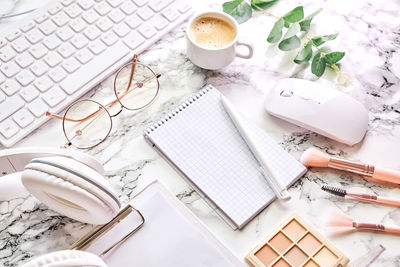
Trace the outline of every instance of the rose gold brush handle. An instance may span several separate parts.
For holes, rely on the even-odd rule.
[[[376,201],[376,203],[387,205],[393,206],[396,207],[400,207],[400,201],[395,199],[393,199],[386,197],[378,197]]]
[[[395,234],[400,235],[400,227],[390,226],[392,227],[385,226],[385,228],[384,232],[392,234]]]
[[[385,182],[394,183],[398,185],[400,185],[400,171],[393,170],[376,167],[372,176],[372,178],[377,180]]]
[[[351,199],[368,203],[379,204],[387,205],[396,207],[400,207],[400,200],[386,197],[379,197],[375,195],[368,194],[364,194],[348,192],[346,197],[348,197]]]

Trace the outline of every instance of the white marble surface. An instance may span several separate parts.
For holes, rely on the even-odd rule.
[[[299,4],[304,4],[306,15],[323,6],[323,11],[314,20],[314,32],[320,34],[340,33],[339,37],[329,45],[347,53],[342,62],[342,70],[352,78],[352,85],[345,87],[339,85],[333,72],[327,72],[318,82],[334,87],[355,97],[367,107],[370,119],[368,132],[364,141],[353,147],[346,146],[271,117],[264,112],[262,107],[264,95],[277,79],[292,76],[315,80],[308,68],[300,72],[291,62],[295,53],[282,53],[265,41],[275,19],[263,13],[256,13],[251,20],[241,25],[241,37],[255,45],[255,56],[250,60],[237,59],[227,68],[217,71],[207,71],[197,68],[185,57],[184,24],[165,37],[148,51],[140,55],[140,60],[149,65],[162,75],[160,97],[147,111],[137,113],[125,111],[114,120],[114,129],[106,142],[87,152],[97,157],[104,164],[106,177],[125,201],[152,179],[159,179],[206,224],[213,233],[240,258],[267,235],[290,211],[294,210],[310,221],[320,230],[324,232],[323,215],[329,208],[336,207],[357,218],[400,225],[400,211],[396,208],[359,203],[332,198],[320,190],[321,185],[329,183],[347,188],[354,188],[383,195],[400,198],[400,190],[370,183],[343,172],[328,170],[312,169],[291,188],[292,200],[285,205],[275,201],[241,231],[234,231],[218,217],[182,179],[144,140],[142,132],[145,127],[187,96],[207,83],[211,83],[225,95],[249,118],[253,120],[294,156],[298,158],[304,150],[313,145],[326,150],[330,153],[378,164],[382,166],[399,169],[400,143],[400,91],[400,22],[398,18],[400,4],[396,1],[349,0],[325,1],[297,1],[281,0],[267,12],[280,15]],[[24,191],[18,183],[18,175],[5,177],[0,184],[0,265],[15,266],[31,257],[47,252],[67,248],[92,227],[72,220],[49,210]],[[373,266],[400,266],[400,237],[372,233],[354,233],[344,236],[331,238],[332,242],[353,260],[381,243],[387,249]],[[65,143],[59,121],[50,121],[15,146],[59,146]],[[107,79],[87,96],[105,102],[107,92],[111,91],[111,79]],[[198,7],[221,9],[221,1],[207,1],[197,2]],[[11,190],[1,185],[14,178],[16,186]]]

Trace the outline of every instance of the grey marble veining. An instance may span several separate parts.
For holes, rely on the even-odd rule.
[[[232,231],[182,179],[163,158],[147,144],[142,135],[144,129],[187,96],[201,88],[204,84],[211,83],[230,99],[247,117],[253,120],[297,159],[306,148],[314,145],[330,154],[372,162],[386,167],[400,169],[400,132],[399,128],[400,114],[400,22],[398,18],[400,3],[396,1],[347,0],[327,1],[295,1],[281,0],[267,12],[280,15],[299,4],[305,5],[305,13],[309,14],[320,7],[325,8],[314,20],[314,26],[309,35],[339,32],[339,38],[328,45],[334,49],[347,52],[341,63],[341,71],[350,77],[351,84],[347,87],[340,84],[335,73],[329,70],[318,82],[348,93],[364,104],[369,112],[369,126],[366,138],[362,143],[350,147],[266,115],[262,107],[264,95],[276,80],[285,77],[296,77],[315,80],[308,67],[302,68],[291,63],[295,53],[282,53],[265,41],[275,19],[264,12],[255,13],[251,20],[240,26],[240,38],[253,43],[255,47],[255,56],[250,60],[236,59],[233,64],[219,71],[208,71],[197,68],[187,59],[185,52],[184,25],[180,26],[140,56],[140,60],[162,75],[160,79],[161,89],[159,97],[153,105],[145,111],[135,112],[124,110],[114,121],[113,131],[105,142],[86,152],[95,156],[105,165],[105,175],[125,204],[140,188],[153,179],[159,179],[208,226],[213,233],[240,258],[266,236],[290,211],[295,210],[324,232],[324,214],[331,208],[338,208],[354,217],[367,220],[400,225],[400,211],[395,208],[368,204],[334,198],[319,189],[323,184],[331,184],[400,199],[400,190],[371,183],[345,172],[313,168],[290,189],[293,199],[287,204],[274,202],[241,231]],[[20,188],[14,197],[0,201],[0,265],[16,266],[32,257],[51,251],[66,249],[94,226],[74,221],[48,209]],[[384,245],[386,250],[373,266],[400,266],[400,237],[370,233],[354,233],[344,236],[330,238],[334,244],[353,260],[378,244]],[[36,145],[59,146],[65,143],[59,122],[50,121],[16,146],[31,146]],[[86,96],[104,102],[112,95],[112,80],[110,77]],[[220,10],[222,1],[208,1],[196,3],[199,8],[209,7]]]

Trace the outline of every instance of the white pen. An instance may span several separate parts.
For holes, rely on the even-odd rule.
[[[286,187],[282,186],[280,182],[276,178],[277,176],[274,172],[273,168],[270,167],[270,164],[260,149],[257,145],[252,134],[244,125],[243,120],[240,116],[235,110],[232,104],[221,94],[221,100],[225,109],[229,115],[240,134],[252,152],[254,156],[261,166],[264,176],[275,193],[279,199],[285,200],[289,200],[291,197]]]

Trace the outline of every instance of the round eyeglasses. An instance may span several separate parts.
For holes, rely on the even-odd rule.
[[[47,111],[46,116],[58,119],[62,119],[62,125],[64,134],[68,142],[64,147],[73,146],[80,149],[89,149],[103,142],[108,136],[112,128],[112,118],[120,114],[123,109],[133,110],[137,111],[145,108],[149,106],[153,103],[159,92],[159,83],[158,79],[161,75],[156,73],[149,67],[137,61],[137,55],[134,55],[131,62],[121,67],[117,72],[114,78],[113,88],[116,99],[104,106],[96,101],[90,100],[80,100],[73,103],[66,109],[64,116],[53,114]],[[121,106],[115,113],[112,108],[117,104]]]

